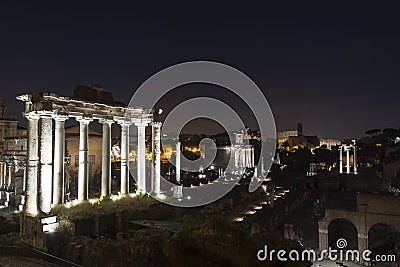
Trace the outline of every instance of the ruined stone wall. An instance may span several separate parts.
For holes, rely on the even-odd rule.
[[[396,215],[400,216],[400,197],[392,195],[358,194],[357,197],[357,202],[358,206],[362,205],[366,205],[366,212],[369,213],[379,214],[392,215]]]

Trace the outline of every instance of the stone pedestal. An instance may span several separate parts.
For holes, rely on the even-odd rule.
[[[56,217],[51,215],[47,216],[35,216],[35,217],[22,213],[20,219],[20,235],[22,242],[28,244],[33,247],[43,251],[47,251],[46,238],[47,233],[53,231],[58,225]]]

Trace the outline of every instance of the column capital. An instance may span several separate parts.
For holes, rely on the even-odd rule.
[[[114,123],[115,121],[111,119],[99,119],[99,121],[98,119],[99,123],[103,124],[107,124],[110,125]]]
[[[151,122],[150,124],[153,126],[157,127],[161,127],[162,125],[162,123],[160,122]]]
[[[147,121],[137,121],[139,122],[134,122],[134,125],[137,127],[145,127],[150,123]]]
[[[25,116],[28,120],[38,120],[40,119],[40,115],[35,112],[28,112],[30,113],[26,113]]]
[[[78,116],[74,119],[80,123],[84,123],[87,124],[91,122],[92,120],[93,122],[93,118],[84,116]]]
[[[55,121],[59,121],[63,122],[61,121],[65,121],[70,118],[69,117],[68,115],[67,115],[53,114],[52,116]]]
[[[132,125],[132,122],[128,120],[121,119],[117,119],[116,122],[117,123],[122,126],[128,126]]]
[[[41,118],[52,118],[53,114],[53,111],[37,111],[37,113],[40,117]]]

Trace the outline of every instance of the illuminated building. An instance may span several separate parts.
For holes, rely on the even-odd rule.
[[[339,147],[339,172],[343,174],[343,150],[346,154],[345,158],[346,166],[346,172],[347,174],[354,173],[352,174],[357,174],[357,148],[355,140],[353,140],[351,144],[344,144]],[[352,165],[351,162],[351,157],[350,153],[353,152],[352,163]],[[353,166],[353,172],[351,172],[351,165]]]
[[[330,150],[334,147],[339,146],[343,143],[339,140],[329,139],[320,139],[320,143],[319,145],[320,147],[325,146],[327,146],[325,147]]]

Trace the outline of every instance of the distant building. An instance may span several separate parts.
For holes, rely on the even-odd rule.
[[[4,154],[5,144],[5,138],[10,137],[17,136],[18,120],[10,118],[5,117],[5,111],[6,109],[3,101],[0,97],[0,156]]]
[[[21,196],[24,190],[24,183],[26,174],[25,170],[27,149],[27,129],[20,126],[18,126],[18,120],[5,117],[5,106],[3,100],[0,98],[0,206],[7,206],[12,205],[19,206],[21,211],[23,200]]]
[[[313,149],[319,146],[320,142],[319,138],[316,136],[308,136],[302,135],[304,136],[295,136],[289,137],[289,138],[288,142],[290,147],[294,148],[295,147],[302,147],[306,148]]]
[[[325,146],[326,146],[327,149],[332,150],[333,147],[339,146],[343,143],[339,140],[331,139],[320,139],[320,143],[319,145],[320,147]]]
[[[98,172],[100,174],[101,169],[102,155],[102,133],[89,128],[88,154],[89,168],[89,176],[91,176]],[[68,127],[65,128],[66,150],[67,155],[70,157],[70,170],[78,172],[79,162],[79,136],[80,128],[79,124],[74,126]]]
[[[289,137],[298,136],[298,134],[297,130],[291,130],[287,131],[282,131],[277,133],[278,144],[280,148],[281,147],[283,146],[281,145],[289,140]]]
[[[293,148],[301,146],[302,147],[306,147],[310,149],[312,149],[319,146],[320,145],[320,141],[318,137],[316,136],[309,136],[303,135],[303,128],[302,123],[298,123],[297,126],[297,130],[292,130],[280,132],[277,133],[278,141],[279,148],[282,148],[282,144],[286,142],[288,143],[289,147]]]

